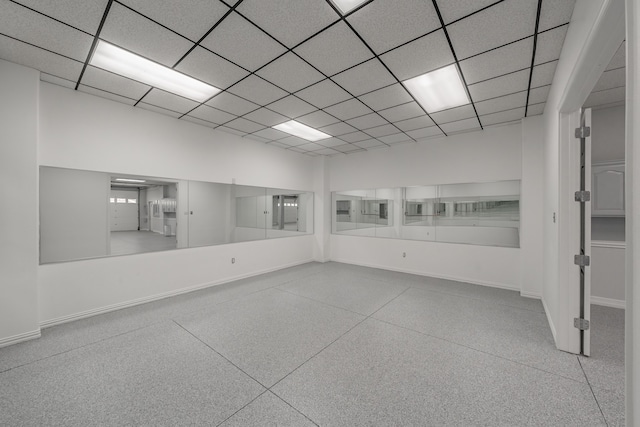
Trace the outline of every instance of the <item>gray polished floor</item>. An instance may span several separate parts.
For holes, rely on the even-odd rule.
[[[161,425],[282,426],[519,425],[624,425],[623,310],[592,307],[592,357],[584,358],[555,350],[540,301],[520,297],[517,292],[336,263],[311,263],[43,330],[43,338],[0,349],[0,426],[45,425]]]
[[[120,255],[159,251],[176,249],[177,243],[175,236],[166,236],[162,234],[149,231],[115,231],[110,233],[111,242],[110,245],[110,255]]]

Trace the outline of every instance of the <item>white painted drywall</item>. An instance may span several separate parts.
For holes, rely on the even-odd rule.
[[[620,106],[605,108],[596,108],[592,109],[592,124],[591,128],[592,146],[592,164],[596,164],[606,162],[623,161],[625,157],[625,106]]]
[[[0,59],[0,192],[4,206],[0,213],[0,346],[6,345],[39,336],[37,281],[38,247],[37,242],[38,185],[37,148],[39,72]]]
[[[591,300],[592,304],[596,304],[621,308],[625,308],[625,246],[624,242],[609,241],[592,241],[591,248]]]

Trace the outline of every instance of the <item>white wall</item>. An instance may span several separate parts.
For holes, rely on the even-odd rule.
[[[247,140],[197,125],[45,83],[40,84],[40,123],[38,161],[42,165],[170,178],[251,185],[314,191],[314,158]],[[48,324],[183,291],[301,263],[312,260],[314,255],[314,236],[308,236],[115,257],[39,266],[38,290],[41,297],[40,320]]]
[[[593,241],[591,245],[591,303],[601,305],[625,309],[625,243],[612,241]]]
[[[517,180],[521,178],[522,134],[520,123],[416,143],[331,158],[329,164],[330,191],[398,187],[419,185]],[[378,267],[418,274],[448,278],[487,285],[520,290],[520,258],[521,249],[376,238],[341,235],[330,235],[331,260]],[[529,224],[520,224],[525,229]],[[406,258],[401,257],[403,252],[407,254]]]
[[[38,195],[37,144],[39,72],[0,59],[0,194],[5,205],[0,211],[0,345],[1,346],[40,336],[37,308],[38,304],[37,285],[38,242],[37,229]]]
[[[597,164],[602,162],[623,161],[625,157],[625,107],[623,105],[609,108],[596,108],[592,109],[592,163]]]

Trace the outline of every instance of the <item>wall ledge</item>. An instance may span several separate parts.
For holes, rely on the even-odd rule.
[[[36,339],[41,337],[41,329],[36,330],[0,339],[0,348],[12,345],[29,340]]]
[[[592,305],[596,305],[609,307],[621,309],[625,309],[627,303],[623,300],[612,299],[603,297],[591,296],[590,300]]]
[[[616,249],[626,249],[626,242],[624,241],[612,241],[596,240],[592,240],[591,245],[591,247],[611,248]]]

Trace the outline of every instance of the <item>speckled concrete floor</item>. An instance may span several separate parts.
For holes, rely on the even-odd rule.
[[[623,336],[624,314],[622,310],[592,307],[592,357],[584,358],[555,350],[541,302],[520,297],[517,292],[335,263],[312,263],[46,329],[41,339],[0,349],[0,425],[219,425],[223,426],[280,425],[302,426],[423,425],[624,425],[624,383]]]

